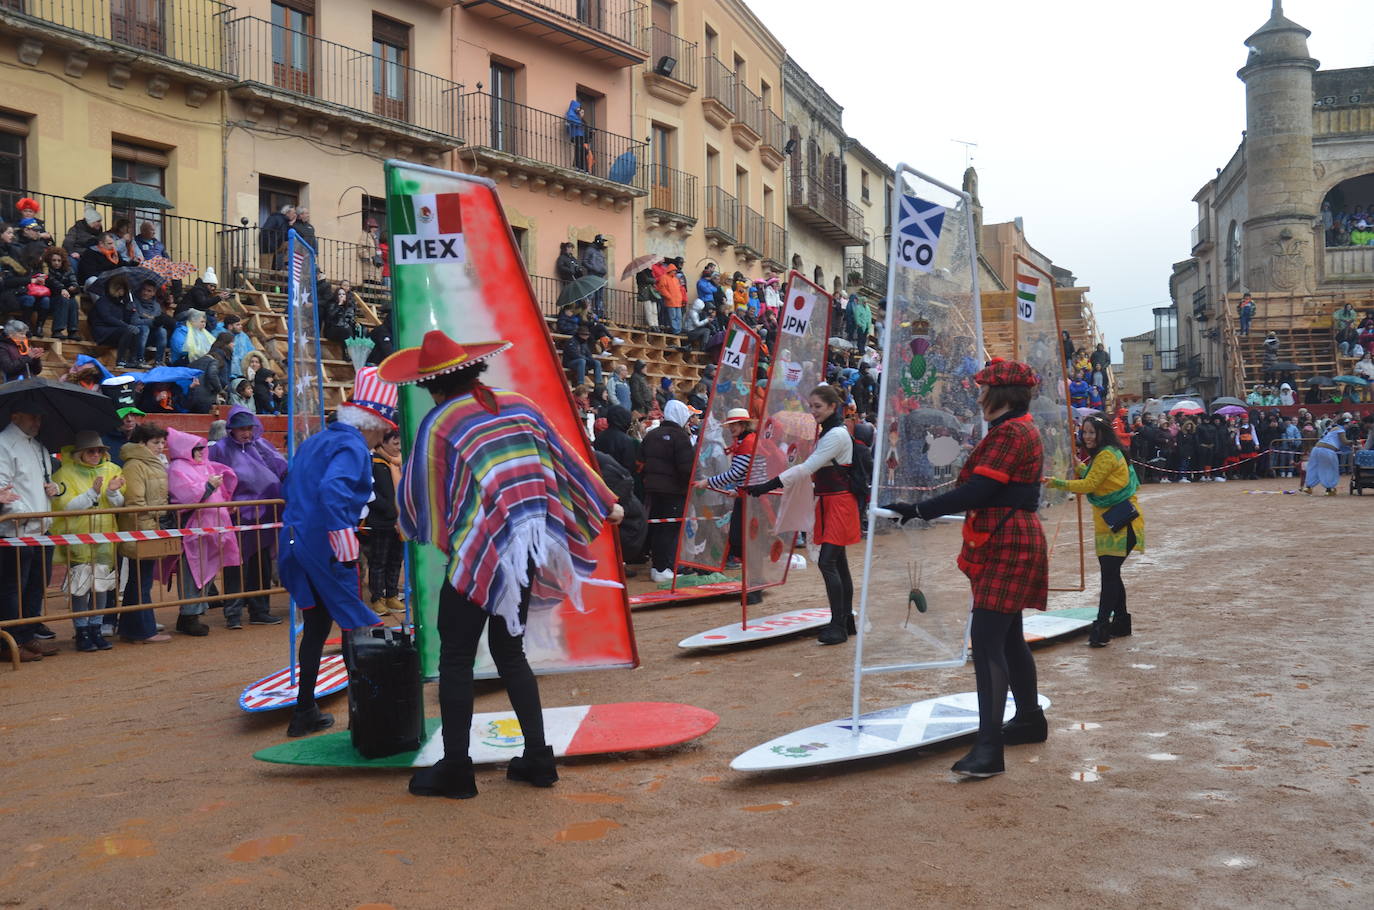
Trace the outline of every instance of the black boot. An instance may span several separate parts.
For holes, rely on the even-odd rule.
[[[312,704],[309,710],[303,711],[297,709],[293,714],[289,724],[287,733],[288,737],[296,738],[327,729],[334,724],[334,719],[332,714],[321,712],[317,705]]]
[[[1110,624],[1110,634],[1115,637],[1129,637],[1132,633],[1132,621],[1130,613],[1118,613],[1113,615]]]
[[[436,763],[433,767],[418,769],[410,780],[408,788],[411,794],[421,796],[441,796],[453,799],[470,799],[477,795],[473,766],[470,757],[459,760],[445,758]]]
[[[833,619],[819,632],[817,640],[822,645],[832,645],[846,643],[848,636],[843,619]]]
[[[746,605],[756,605],[762,603],[763,599],[763,591],[751,591],[746,596]]]
[[[93,652],[99,649],[93,640],[90,627],[78,627],[75,631],[75,649],[80,652]]]
[[[527,749],[525,755],[514,758],[510,761],[507,771],[507,780],[527,782],[536,787],[546,788],[552,786],[558,779],[552,746],[545,746],[532,750]]]
[[[1091,647],[1098,648],[1107,646],[1111,639],[1111,634],[1108,623],[1103,621],[1093,621],[1090,631],[1089,639],[1088,643]]]
[[[89,642],[97,649],[103,651],[113,649],[113,644],[103,637],[100,626],[91,626],[87,628]]]
[[[851,635],[857,634],[857,628],[854,614],[851,609],[846,616],[846,632]]]
[[[1042,709],[1037,707],[1034,711],[1023,715],[1019,713],[1004,725],[1002,729],[1004,745],[1015,745],[1046,742],[1048,734],[1047,722]]]
[[[1002,746],[984,743],[976,743],[967,755],[952,766],[953,772],[967,777],[986,778],[1005,772]]]

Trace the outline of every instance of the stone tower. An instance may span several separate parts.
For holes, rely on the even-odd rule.
[[[1244,43],[1251,49],[1248,62],[1237,74],[1246,87],[1247,131],[1244,144],[1247,173],[1248,216],[1243,224],[1243,276],[1247,291],[1310,293],[1314,283],[1314,262],[1318,203],[1315,197],[1313,162],[1313,74],[1319,62],[1309,56],[1306,41],[1311,32],[1283,16],[1281,0],[1274,0],[1270,19]]]

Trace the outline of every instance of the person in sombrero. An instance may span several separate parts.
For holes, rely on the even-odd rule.
[[[375,368],[365,368],[357,375],[352,397],[336,409],[334,422],[302,443],[290,463],[284,483],[285,506],[279,540],[278,572],[280,580],[302,611],[303,629],[298,648],[298,700],[287,731],[293,738],[326,729],[334,724],[332,715],[321,712],[313,698],[325,639],[335,621],[345,632],[379,624],[383,620],[364,604],[359,592],[358,560],[360,547],[356,531],[372,491],[371,451],[396,424],[397,388],[377,379]]]
[[[429,331],[419,347],[398,350],[377,367],[380,378],[396,385],[417,384],[431,395],[435,405],[420,425],[397,492],[398,526],[406,539],[433,544],[449,558],[436,616],[440,638],[439,691],[445,757],[432,767],[418,770],[408,783],[411,794],[465,799],[477,794],[469,748],[473,701],[473,668],[480,636],[491,616],[488,646],[524,735],[524,754],[511,760],[506,777],[548,788],[557,780],[553,751],[545,742],[540,693],[524,652],[523,638],[531,611],[550,611],[566,598],[580,608],[580,587],[596,566],[589,547],[607,523],[618,524],[624,513],[614,494],[529,398],[512,391],[487,387],[480,381],[488,360],[512,346],[507,340],[460,344],[439,331]]]

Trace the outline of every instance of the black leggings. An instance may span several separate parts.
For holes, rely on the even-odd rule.
[[[974,608],[971,621],[971,638],[979,707],[979,728],[977,740],[981,744],[1001,746],[1006,698],[1009,687],[1014,697],[1018,716],[1028,714],[1038,708],[1036,669],[1030,649],[1024,638],[1021,612],[1006,613]]]
[[[298,694],[296,712],[305,713],[315,707],[314,691],[318,677],[324,644],[333,625],[333,620],[318,593],[312,587],[312,594],[315,600],[315,606],[300,611],[302,618],[302,631],[297,653],[298,671]],[[348,662],[348,651],[345,645],[345,661]]]
[[[678,538],[681,526],[680,522],[650,523],[648,534],[653,569],[659,571],[676,569],[674,563]],[[684,512],[686,496],[667,493],[649,493],[649,519],[672,518],[681,518]]]
[[[1100,568],[1101,584],[1097,621],[1107,623],[1113,615],[1122,616],[1127,615],[1126,592],[1121,577],[1121,570],[1125,560],[1137,542],[1133,528],[1127,526],[1127,556],[1098,555]]]
[[[460,761],[469,755],[474,696],[473,669],[480,637],[490,615],[448,584],[444,584],[440,595],[437,626],[440,635],[439,690],[445,758]],[[488,630],[488,647],[520,725],[525,743],[526,754],[545,745],[541,702],[537,682],[524,653],[522,636],[511,635],[503,618],[493,616]],[[521,592],[519,618],[523,626],[528,614],[530,589],[527,585]]]
[[[823,543],[820,548],[817,564],[823,578],[832,615],[832,622],[847,618],[852,612],[853,586],[847,561],[846,548],[842,545]]]
[[[368,577],[370,594],[373,600],[398,597],[400,592],[399,584],[403,550],[403,544],[393,528],[383,527],[369,530],[366,543],[368,558]]]

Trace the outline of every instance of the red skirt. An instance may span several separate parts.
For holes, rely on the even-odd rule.
[[[855,497],[847,491],[817,496],[813,539],[816,544],[831,544],[846,546],[858,543],[861,539],[861,529],[858,509]]]

